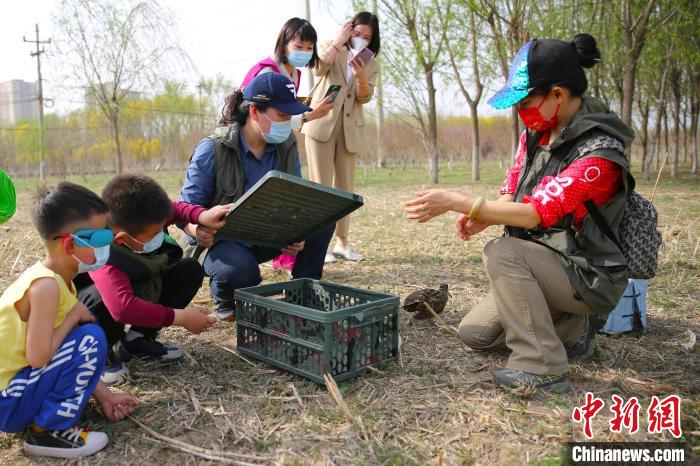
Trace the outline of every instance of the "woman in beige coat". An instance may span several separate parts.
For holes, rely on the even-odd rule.
[[[362,106],[371,100],[379,67],[374,57],[366,60],[357,54],[366,47],[376,56],[380,48],[378,17],[368,12],[361,12],[344,24],[333,41],[323,43],[319,50],[319,61],[313,71],[320,79],[312,95],[312,106],[323,100],[332,84],[341,86],[333,108],[325,117],[307,122],[301,127],[305,137],[306,152],[311,180],[346,191],[353,191],[357,154],[365,149],[365,121]],[[336,245],[326,257],[326,262],[334,262],[338,257],[355,262],[365,258],[353,249],[348,241],[349,217],[345,217],[336,223]]]

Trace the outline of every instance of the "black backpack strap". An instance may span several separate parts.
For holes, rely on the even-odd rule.
[[[596,224],[600,229],[609,239],[615,243],[620,250],[622,250],[622,247],[618,239],[610,227],[610,226],[602,214],[600,210],[593,200],[590,199],[583,202],[588,212]]]

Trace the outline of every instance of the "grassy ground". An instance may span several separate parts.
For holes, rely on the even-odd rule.
[[[649,284],[649,332],[639,339],[598,337],[599,350],[593,360],[571,368],[572,394],[558,397],[517,398],[496,389],[490,381],[492,369],[505,364],[505,355],[470,351],[429,320],[412,323],[404,312],[400,313],[401,361],[342,384],[340,390],[356,423],[351,423],[324,388],[259,363],[249,363],[227,350],[235,348],[236,324],[218,324],[207,334],[195,337],[179,329],[165,329],[161,339],[181,345],[187,355],[182,364],[169,367],[130,362],[132,381],[121,389],[133,391],[143,401],[136,418],[162,435],[202,447],[248,455],[236,458],[238,462],[281,464],[560,464],[562,442],[583,438],[581,427],[570,420],[573,407],[581,404],[587,390],[606,400],[606,408],[593,420],[596,440],[668,440],[668,434],[646,434],[646,409],[651,395],[681,394],[683,439],[696,446],[700,444],[700,349],[686,350],[681,345],[688,330],[700,335],[700,257],[699,242],[700,193],[698,181],[687,176],[680,181],[662,181],[655,199],[665,242],[659,276]],[[495,226],[465,245],[454,236],[450,215],[422,226],[404,221],[400,204],[425,183],[425,168],[375,170],[358,168],[357,191],[365,197],[366,206],[353,216],[352,236],[355,247],[369,258],[358,264],[340,263],[326,267],[326,280],[405,296],[416,288],[448,283],[453,297],[442,316],[452,327],[487,292],[489,284],[481,262],[481,249],[488,240],[501,233]],[[184,464],[201,463],[207,460],[170,448],[130,421],[108,425],[91,405],[85,416],[91,427],[108,431],[111,441],[108,448],[89,460],[96,464]],[[25,268],[41,258],[42,250],[27,214],[32,188],[31,180],[20,180],[19,213],[0,229],[0,287],[5,288]],[[641,399],[641,431],[634,436],[609,433],[607,424],[612,393]],[[442,167],[441,186],[494,196],[504,170],[496,166],[485,166],[482,183],[471,184],[464,166]],[[22,436],[0,434],[0,464],[46,463],[22,457]],[[182,174],[154,174],[174,197],[180,185]],[[75,180],[99,191],[108,177]],[[653,186],[641,182],[638,190],[648,196]],[[197,299],[208,300],[209,292],[205,285]],[[267,280],[278,279],[268,270],[264,273]]]

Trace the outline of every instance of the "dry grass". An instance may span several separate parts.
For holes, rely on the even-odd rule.
[[[587,390],[609,402],[612,393],[639,397],[644,410],[652,394],[679,393],[683,399],[683,427],[685,439],[697,446],[700,439],[689,432],[700,430],[700,369],[697,345],[691,353],[679,346],[687,328],[700,335],[700,251],[694,251],[699,240],[700,194],[696,180],[670,184],[662,180],[656,200],[666,241],[659,278],[650,283],[649,332],[641,338],[598,339],[600,349],[593,361],[571,367],[573,393],[564,397],[517,398],[496,389],[490,381],[492,369],[505,363],[505,355],[469,351],[444,329],[430,321],[409,322],[409,315],[401,313],[401,361],[340,385],[334,398],[326,388],[255,362],[242,359],[228,351],[235,348],[235,324],[219,324],[206,335],[193,336],[180,329],[165,329],[162,340],[179,344],[188,354],[182,364],[166,367],[140,362],[129,363],[133,380],[122,388],[136,393],[143,402],[135,416],[157,436],[129,421],[107,424],[91,404],[85,417],[92,427],[108,431],[112,443],[89,461],[96,464],[188,464],[212,462],[248,464],[559,464],[562,441],[582,438],[581,427],[570,422],[572,407],[580,403]],[[400,201],[410,198],[423,173],[386,171],[378,175],[371,172],[357,180],[367,205],[355,215],[352,234],[356,248],[370,258],[359,264],[339,263],[326,268],[326,280],[405,296],[418,287],[448,283],[453,297],[441,316],[449,326],[457,326],[462,317],[489,289],[480,254],[483,244],[500,232],[494,227],[465,245],[453,233],[451,216],[421,226],[403,220]],[[24,191],[19,199],[20,213],[0,230],[0,286],[4,287],[28,266],[40,259],[42,252],[26,213],[31,197]],[[0,464],[48,462],[26,458],[21,453],[22,437],[0,434]],[[661,440],[669,437],[639,433],[632,437],[607,432],[607,408],[593,422],[598,440]],[[496,174],[490,182],[468,187],[473,193],[488,195],[497,191]],[[177,177],[161,178],[173,195],[179,182]],[[448,187],[457,187],[461,173],[448,178]],[[203,287],[197,299],[209,300],[208,287]],[[643,184],[639,190],[648,196],[652,186]],[[179,448],[183,442],[199,449]],[[91,186],[100,190],[102,178]],[[276,279],[268,270],[265,279]],[[642,431],[647,427],[642,415]]]

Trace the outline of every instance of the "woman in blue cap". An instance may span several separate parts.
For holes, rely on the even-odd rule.
[[[297,101],[293,83],[286,77],[278,73],[265,73],[254,78],[243,91],[239,89],[227,97],[219,127],[197,145],[190,161],[180,195],[182,201],[203,206],[223,205],[235,202],[271,169],[301,176],[301,167],[295,138],[291,133],[292,116],[310,111],[310,107]],[[316,234],[303,243],[292,244],[280,249],[264,248],[226,240],[214,241],[215,230],[190,224],[183,227],[188,239],[185,253],[199,259],[211,281],[211,293],[216,305],[216,316],[222,320],[232,320],[234,316],[234,291],[238,288],[254,286],[261,282],[259,265],[283,253],[297,257],[292,274],[294,278],[321,278],[325,254],[332,232],[332,226]]]
[[[408,218],[424,222],[450,211],[460,212],[455,228],[459,237],[466,241],[490,225],[505,225],[505,234],[487,243],[483,251],[484,261],[491,284],[491,292],[467,314],[459,326],[459,335],[465,343],[475,349],[509,348],[511,352],[506,367],[493,373],[496,385],[515,390],[541,389],[562,392],[570,388],[565,376],[568,371],[568,360],[588,357],[593,353],[595,333],[587,316],[611,312],[627,287],[627,263],[620,249],[609,239],[588,212],[598,210],[616,235],[627,195],[635,188],[626,153],[634,132],[600,101],[585,94],[588,83],[583,69],[594,65],[601,59],[595,39],[587,34],[579,34],[570,42],[550,39],[534,40],[525,44],[514,58],[506,84],[488,103],[499,110],[515,106],[526,129],[522,136],[515,166],[510,169],[497,201],[437,189],[418,192],[418,198],[405,203]]]

